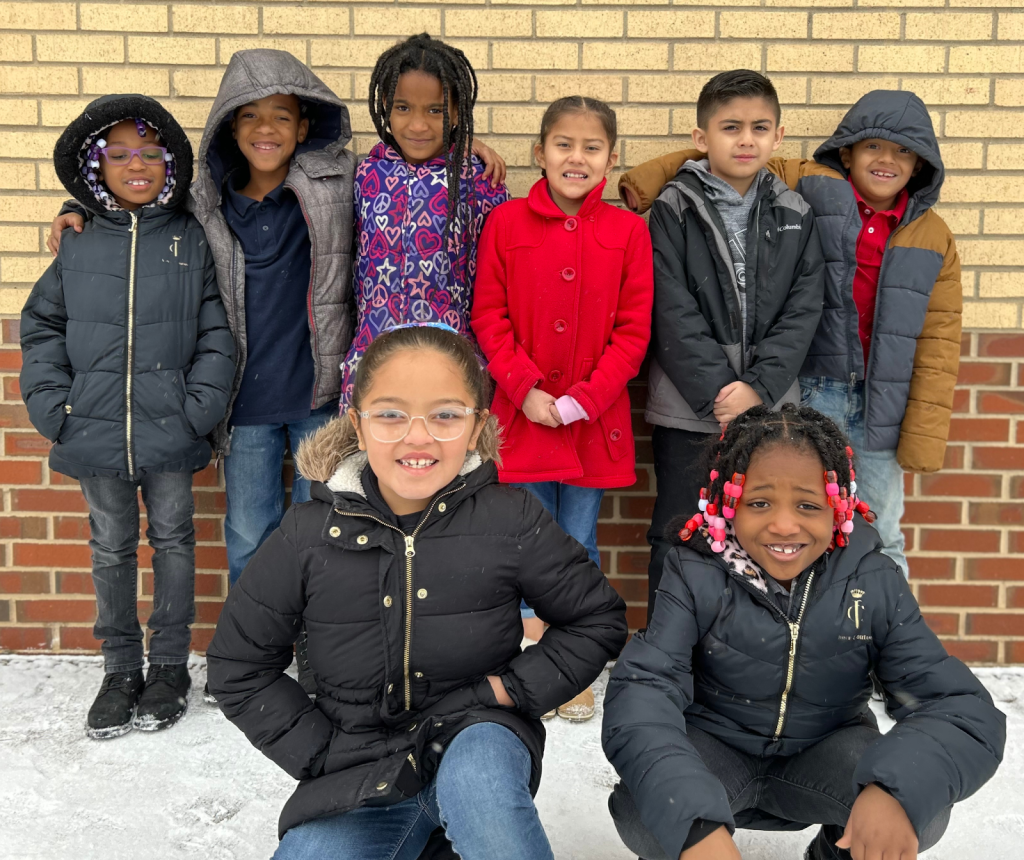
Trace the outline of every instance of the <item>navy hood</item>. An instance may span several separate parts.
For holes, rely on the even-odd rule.
[[[832,136],[814,151],[814,160],[838,171],[844,176],[849,175],[841,161],[840,150],[862,140],[873,138],[889,140],[907,147],[923,159],[925,163],[921,170],[907,185],[909,197],[906,221],[913,220],[937,202],[944,178],[944,168],[930,115],[923,101],[912,92],[876,90],[862,96],[847,113]]]

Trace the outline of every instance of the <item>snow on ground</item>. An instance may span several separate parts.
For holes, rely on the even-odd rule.
[[[202,703],[205,662],[193,657],[190,709],[183,721],[169,731],[151,734],[134,733],[103,743],[86,739],[83,729],[86,712],[102,678],[99,658],[0,656],[0,858],[60,860],[127,860],[137,858],[228,860],[271,857],[276,845],[276,817],[295,783],[248,744],[242,733],[229,724],[215,707]],[[537,802],[557,860],[630,860],[633,856],[619,843],[605,803],[616,776],[600,752],[600,714],[587,724],[550,721],[544,778]],[[1009,741],[1002,769],[979,794],[955,808],[945,839],[924,856],[932,860],[1018,860],[1024,853],[1024,668],[978,669],[1000,708],[1008,714]],[[798,860],[814,830],[779,835],[741,830],[738,841],[745,860]],[[605,676],[597,684],[600,703]]]

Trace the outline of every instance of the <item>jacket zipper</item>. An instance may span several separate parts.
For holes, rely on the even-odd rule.
[[[413,564],[412,560],[415,555],[415,539],[429,517],[436,503],[441,499],[465,488],[466,484],[462,483],[457,487],[434,498],[423,517],[411,535],[407,535],[399,528],[381,519],[368,514],[360,514],[341,511],[335,508],[337,514],[344,516],[367,518],[402,535],[405,543],[405,588],[406,608],[404,632],[403,658],[404,698],[406,712],[411,709],[410,660],[411,656],[413,577]],[[411,761],[415,769],[415,760]]]
[[[786,681],[785,687],[780,698],[779,713],[774,735],[773,742],[779,740],[785,721],[788,703],[788,698],[792,688],[800,627],[811,589],[816,570],[812,569],[809,573],[797,618],[795,622],[786,619],[789,630],[790,645]]]
[[[136,256],[138,229],[138,217],[135,212],[130,212],[131,224],[130,228],[131,240],[129,267],[127,335],[127,348],[126,399],[126,448],[129,477],[134,480],[135,476],[132,440],[133,436],[132,401],[132,392],[134,353],[135,295]]]
[[[318,335],[313,310],[313,297],[316,272],[317,247],[314,229],[301,196],[296,188],[289,183],[286,187],[293,192],[299,205],[306,222],[311,244],[311,263],[310,280],[307,295],[307,311],[310,329],[313,341],[312,346],[314,362],[314,386],[312,394],[311,409],[316,408],[316,402],[320,387],[320,366],[318,340]]]
[[[868,359],[864,364],[864,387],[863,392],[864,404],[863,411],[866,418],[868,414],[868,404],[869,388],[867,384],[868,376],[868,367],[875,353],[875,336],[878,317],[878,291],[882,282],[881,276],[885,270],[887,261],[885,252],[891,249],[893,241],[904,225],[900,223],[891,233],[884,252],[882,264],[879,268],[879,277],[876,286],[875,306],[873,317],[871,337],[869,343],[869,354]],[[862,349],[859,334],[859,325],[855,320],[854,325],[856,330],[855,347]],[[855,384],[856,380],[855,372],[851,372],[851,387]]]

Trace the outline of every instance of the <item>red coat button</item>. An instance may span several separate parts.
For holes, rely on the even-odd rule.
[[[569,281],[573,280],[575,277],[575,270],[569,267],[567,267],[562,270],[561,274],[564,280]]]
[[[567,323],[563,320],[560,319],[555,321],[554,326],[555,331],[559,333],[563,333],[567,328]]]
[[[553,382],[558,382],[562,377],[561,371],[557,370],[552,370],[549,374],[549,380]]]
[[[578,223],[576,218],[569,218],[564,221],[564,226],[565,230],[570,231],[574,231],[577,229]]]
[[[619,429],[613,429],[609,434],[612,441],[618,441],[621,437],[621,433]]]

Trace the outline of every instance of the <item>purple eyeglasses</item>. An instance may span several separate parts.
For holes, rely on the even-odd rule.
[[[114,146],[98,149],[105,157],[108,163],[118,165],[128,165],[137,154],[144,165],[154,165],[159,164],[167,160],[167,148],[156,145],[149,145],[139,148],[132,148],[121,146]]]

